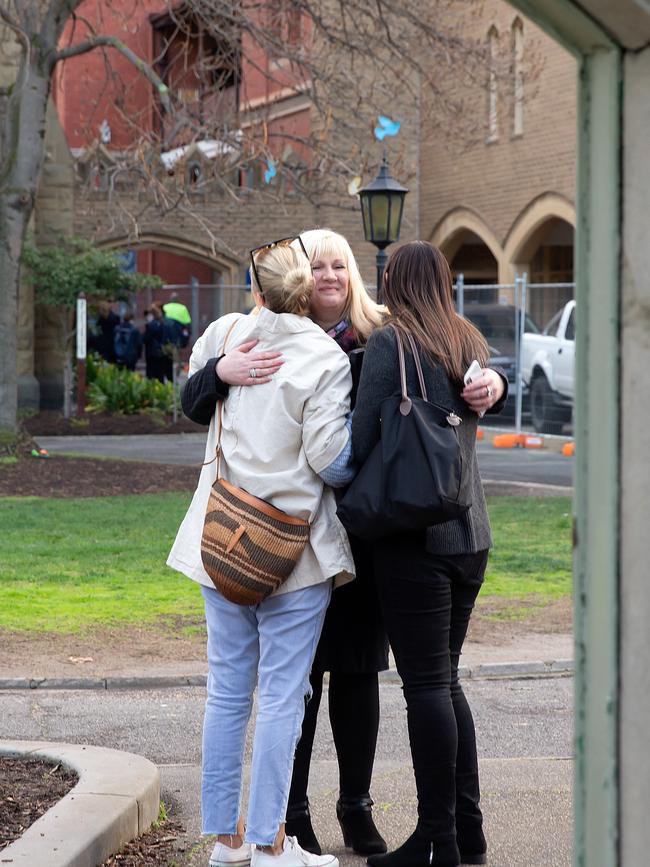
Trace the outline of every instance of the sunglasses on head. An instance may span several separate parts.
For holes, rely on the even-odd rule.
[[[303,243],[300,235],[287,237],[266,243],[250,250],[251,267],[254,275],[258,291],[263,298],[264,294],[256,267],[255,260],[255,255],[263,251],[268,251],[278,247],[285,247],[290,246],[297,239],[303,252],[309,262],[309,256]]]

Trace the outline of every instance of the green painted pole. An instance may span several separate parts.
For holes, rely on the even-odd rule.
[[[621,292],[620,245],[621,232],[620,197],[621,173],[621,62],[619,49],[577,5],[567,0],[508,0],[575,55],[578,63],[578,141],[576,270],[577,326],[576,342],[574,583],[575,677],[575,831],[574,864],[583,867],[619,867],[620,820],[618,783],[619,687],[619,514],[620,332],[619,311]]]

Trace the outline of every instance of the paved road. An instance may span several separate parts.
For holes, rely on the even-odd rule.
[[[482,477],[487,480],[525,482],[572,487],[573,483],[573,458],[568,458],[559,453],[543,450],[521,449],[496,449],[491,443],[484,440],[478,444],[479,463]]]
[[[553,678],[536,680],[475,681],[465,686],[475,712],[483,779],[483,801],[491,847],[491,867],[570,867],[572,678]],[[94,692],[72,691],[0,692],[0,728],[4,738],[54,740],[102,745],[139,753],[159,764],[163,782],[163,799],[186,824],[191,846],[199,836],[198,806],[200,742],[204,692],[196,687],[155,691]],[[381,685],[382,718],[373,786],[378,822],[392,846],[401,842],[414,826],[416,805],[401,689],[395,684]],[[315,823],[323,845],[339,854],[343,867],[361,867],[362,861],[343,850],[333,808],[337,787],[335,755],[325,713],[321,713],[315,748],[310,787]],[[245,760],[251,759],[249,742]]]
[[[198,465],[204,458],[205,434],[182,434],[176,435],[137,436],[39,437],[39,444],[52,453],[70,453],[107,456],[137,460],[157,461],[185,465]],[[479,461],[484,479],[571,486],[573,459],[550,451],[522,449],[496,449],[485,440],[478,444]]]

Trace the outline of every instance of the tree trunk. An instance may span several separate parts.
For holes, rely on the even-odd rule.
[[[63,356],[64,361],[63,366],[63,412],[64,418],[68,419],[72,416],[74,377],[73,355],[74,351],[74,338],[76,333],[76,329],[74,324],[72,311],[61,311],[59,316],[61,323],[61,333]]]
[[[47,106],[50,89],[50,71],[33,39],[29,61],[24,57],[17,75],[17,80],[7,104],[6,114],[2,121],[4,150],[0,175],[0,432],[15,432],[17,424],[17,342],[18,298],[21,253],[27,227],[33,211],[44,159],[44,142]]]
[[[64,365],[63,376],[64,393],[63,412],[64,418],[69,419],[72,414],[73,371],[71,350],[66,350]]]

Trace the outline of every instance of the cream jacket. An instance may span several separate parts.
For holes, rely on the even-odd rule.
[[[232,348],[247,340],[258,338],[257,351],[272,350],[281,351],[285,362],[269,383],[248,387],[231,387],[223,408],[221,473],[224,478],[296,517],[310,520],[310,541],[289,578],[276,593],[289,592],[335,578],[335,587],[354,578],[354,566],[347,536],[336,516],[334,493],[317,475],[333,461],[345,447],[349,436],[345,425],[352,379],[347,355],[310,319],[290,314],[276,314],[263,307],[257,314],[229,314],[212,323],[196,343],[190,359],[190,376],[204,367],[208,360],[222,354],[226,333],[234,321],[227,348]],[[216,477],[216,461],[202,468],[195,494],[167,560],[168,565],[205,586],[214,586],[202,565],[200,546],[205,512],[211,487]],[[213,416],[207,436],[205,462],[216,456],[216,424]]]

